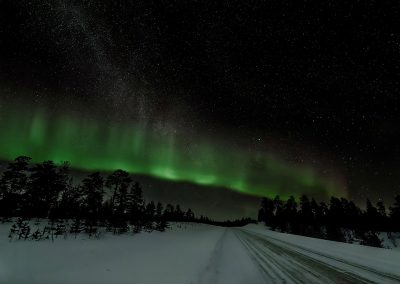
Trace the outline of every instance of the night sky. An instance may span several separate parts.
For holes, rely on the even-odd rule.
[[[119,168],[164,179],[227,188],[254,196],[295,195],[306,193],[322,199],[330,195],[344,196],[360,201],[366,198],[391,200],[395,193],[400,193],[400,127],[400,35],[397,22],[400,9],[398,1],[346,1],[101,1],[0,1],[0,159],[9,160],[22,154],[31,156],[35,162],[50,159],[57,161],[69,160],[76,169],[109,171]]]

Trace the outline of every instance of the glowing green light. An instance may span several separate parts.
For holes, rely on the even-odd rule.
[[[217,144],[211,139],[189,143],[181,137],[170,134],[162,134],[144,124],[126,124],[108,123],[75,117],[64,114],[51,115],[44,109],[26,110],[20,111],[15,107],[2,108],[0,119],[0,159],[11,160],[20,155],[32,156],[34,162],[52,159],[56,162],[69,161],[73,167],[77,169],[111,171],[119,168],[134,173],[145,174],[165,179],[179,181],[187,181],[199,184],[229,188],[236,191],[261,196],[273,196],[277,194],[283,196],[303,194],[344,195],[334,181],[319,177],[312,169],[294,167],[271,155],[231,148],[229,141]]]

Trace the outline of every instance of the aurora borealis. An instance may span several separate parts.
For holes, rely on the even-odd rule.
[[[172,133],[161,133],[143,124],[127,123],[123,124],[111,123],[100,123],[94,120],[75,118],[66,114],[53,117],[47,113],[45,108],[39,108],[32,112],[12,109],[0,121],[3,136],[0,142],[0,159],[11,160],[22,153],[32,157],[34,161],[53,160],[57,162],[69,161],[72,167],[83,170],[93,170],[110,171],[122,168],[132,173],[143,174],[169,180],[186,181],[209,186],[223,187],[248,194],[260,196],[273,196],[279,194],[285,197],[291,194],[299,194],[303,193],[326,196],[334,194],[345,195],[341,188],[332,180],[318,176],[311,167],[300,168],[282,161],[270,154],[235,149],[229,146],[229,141],[213,144],[208,141],[199,141],[190,145],[185,145],[180,137]]]

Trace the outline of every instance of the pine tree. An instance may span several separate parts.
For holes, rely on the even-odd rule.
[[[164,218],[169,221],[175,221],[174,218],[174,206],[171,204],[167,204],[165,209],[164,212]]]
[[[266,216],[264,208],[261,207],[258,211],[257,220],[259,222],[265,222],[266,218]]]
[[[16,223],[13,223],[10,229],[8,237],[10,240],[11,241],[14,237],[17,233],[18,235],[18,229]]]
[[[13,235],[16,235],[18,239],[19,240],[23,239],[25,240],[29,237],[30,231],[30,227],[29,223],[22,218],[18,218],[15,223],[12,227],[10,231],[11,239]]]
[[[31,240],[33,240],[37,241],[42,240],[43,236],[43,235],[42,231],[38,228],[32,233],[31,238]]]
[[[271,225],[271,229],[274,230],[278,227],[281,231],[285,231],[286,229],[284,217],[283,205],[283,201],[281,200],[279,195],[277,195],[274,199],[273,201],[275,210],[274,218],[274,222]]]
[[[81,206],[83,211],[82,215],[86,219],[85,224],[85,231],[90,234],[91,234],[98,222],[100,215],[102,207],[103,199],[103,192],[104,180],[99,172],[95,172],[86,177],[82,182],[81,189],[81,198],[82,202]],[[126,195],[122,196],[119,197],[126,199]]]
[[[400,232],[400,195],[397,195],[395,198],[395,203],[390,208],[390,226],[392,231],[396,232]]]
[[[112,194],[111,203],[114,208],[119,206],[117,205],[114,204],[119,201],[118,200],[118,194],[119,196],[121,190],[126,190],[129,185],[132,181],[132,180],[127,172],[122,170],[118,169],[108,176],[106,182],[106,186],[112,190]]]
[[[56,223],[56,225],[54,235],[55,235],[57,239],[59,235],[60,236],[64,236],[65,239],[66,237],[66,226],[63,221]]]
[[[25,206],[24,201],[27,188],[28,180],[28,164],[31,158],[24,156],[20,156],[15,159],[14,162],[8,164],[8,168],[4,171],[0,180],[0,216],[9,217],[16,216],[20,216],[23,214],[22,210]]]
[[[69,182],[68,171],[69,167],[68,163],[64,163],[59,169],[52,161],[47,161],[36,165],[31,170],[31,174],[29,179],[27,195],[30,210],[29,215],[32,217],[48,217],[52,210],[54,210],[58,205],[58,198],[60,193],[67,189]]]
[[[382,242],[377,233],[377,232],[372,231],[368,231],[364,233],[362,237],[362,241],[359,244],[369,246],[381,248],[383,247]]]
[[[300,233],[307,236],[312,236],[313,234],[313,228],[312,226],[314,217],[313,214],[311,204],[307,196],[305,195],[301,195],[300,200],[299,221],[301,225],[300,229]]]
[[[350,201],[343,202],[344,198],[342,198],[342,204],[344,212],[344,216],[341,223],[345,228],[352,229],[354,230],[360,226],[361,212],[360,208],[357,207],[354,202]]]
[[[340,199],[335,197],[331,197],[328,212],[327,210],[326,223],[326,238],[330,240],[339,241],[345,241],[345,238],[341,229],[341,224],[343,221],[344,216],[344,212],[343,205]]]
[[[165,231],[166,227],[167,227],[167,223],[164,217],[163,212],[163,207],[161,203],[159,202],[158,201],[156,208],[156,223],[155,230],[162,232]]]
[[[377,204],[378,217],[379,221],[378,222],[377,227],[379,231],[386,231],[386,232],[390,230],[388,222],[388,218],[385,206],[383,202],[382,201],[378,201]]]
[[[191,222],[195,220],[195,216],[192,210],[190,208],[186,211],[185,216],[186,221]]]
[[[173,213],[173,219],[176,221],[183,221],[184,219],[184,214],[180,207],[179,203],[178,206],[177,204]]]
[[[65,219],[71,219],[83,216],[82,215],[82,200],[81,202],[82,194],[79,186],[72,185],[72,182],[69,182],[67,186],[61,194],[61,198],[59,203],[55,217]]]
[[[135,225],[136,227],[135,231],[140,231],[141,224],[144,218],[145,204],[145,202],[143,196],[142,189],[139,183],[135,182],[131,187],[130,192],[128,196],[128,206],[127,204],[128,211],[127,213],[131,224]]]
[[[372,205],[371,201],[368,199],[367,198],[366,205],[366,211],[364,212],[363,221],[363,225],[362,223],[363,230],[370,230],[377,231],[379,226],[378,224],[380,217],[378,211],[376,207]]]
[[[153,229],[153,222],[155,219],[156,208],[154,202],[152,201],[146,205],[145,214],[145,227],[146,231],[152,231]]]
[[[286,202],[283,207],[283,215],[285,219],[285,226],[287,231],[291,233],[296,233],[298,232],[298,228],[297,223],[298,225],[297,214],[297,204],[293,196],[290,196],[288,200]]]
[[[128,205],[128,189],[130,184],[132,180],[128,173],[122,170],[117,170],[107,177],[106,186],[112,190],[111,207],[112,212],[109,220],[114,228],[114,233],[117,234],[123,233],[128,230],[128,226],[126,221],[127,217]]]
[[[74,234],[76,239],[78,234],[79,234],[84,230],[84,226],[82,220],[79,218],[75,218],[70,228],[70,233]]]
[[[274,216],[275,206],[274,201],[266,197],[262,199],[261,205],[263,218],[266,226],[271,226],[274,224],[275,220],[275,214]]]

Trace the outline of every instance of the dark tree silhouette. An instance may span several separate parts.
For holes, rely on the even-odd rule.
[[[109,220],[114,228],[114,233],[121,233],[126,232],[128,228],[126,220],[126,216],[127,214],[129,201],[128,196],[128,191],[130,184],[133,181],[127,172],[119,169],[115,171],[110,175],[108,177],[106,181],[106,186],[112,191],[112,195],[110,203],[111,212],[111,216],[109,216]]]
[[[283,226],[283,230],[286,231],[293,233],[298,233],[298,229],[297,210],[297,204],[294,197],[290,196],[288,200],[286,202],[283,207],[283,217],[284,221]]]
[[[273,204],[274,202],[275,212],[275,219],[273,223],[272,224],[272,228],[274,231],[277,227],[278,228],[282,231],[284,231],[286,230],[284,214],[284,204],[279,195],[277,195],[274,199]]]
[[[131,187],[128,196],[127,215],[130,222],[130,224],[134,226],[134,232],[138,233],[139,232],[141,231],[143,226],[144,226],[145,220],[145,201],[143,197],[143,194],[142,189],[139,183],[135,182]]]
[[[26,194],[26,190],[28,181],[28,164],[31,158],[24,156],[20,156],[15,159],[14,162],[10,163],[7,168],[3,173],[0,182],[0,216],[8,217],[15,216],[21,216],[22,211],[24,204],[24,195]]]
[[[335,197],[331,197],[326,217],[326,235],[328,239],[338,241],[345,241],[345,237],[343,234],[340,224],[344,218],[344,214],[343,205],[340,199]]]
[[[61,194],[61,198],[59,202],[58,208],[56,210],[55,217],[65,219],[72,219],[77,217],[81,217],[82,213],[81,196],[80,188],[77,186],[73,186],[72,184],[68,184],[68,185],[65,189]]]
[[[378,211],[376,207],[372,205],[371,201],[368,199],[367,198],[366,205],[366,210],[364,214],[363,215],[363,221],[362,225],[365,230],[369,228],[374,231],[378,229],[378,223],[380,219],[380,217]]]
[[[299,230],[300,234],[310,236],[314,235],[314,230],[313,226],[314,222],[314,217],[311,205],[311,203],[306,195],[302,195],[300,198],[300,209],[298,213],[299,213]]]
[[[195,215],[191,209],[190,208],[185,212],[184,216],[185,220],[186,221],[190,222],[195,220]]]
[[[53,212],[57,205],[59,194],[67,189],[69,185],[69,178],[68,174],[69,164],[64,162],[61,167],[57,167],[52,161],[46,161],[40,164],[37,164],[30,169],[31,173],[27,187],[27,201],[26,203],[29,217],[47,217]]]
[[[90,234],[94,233],[95,227],[97,225],[99,217],[101,216],[102,210],[104,188],[104,180],[98,171],[89,175],[83,180],[80,188],[81,198],[82,217],[86,219],[85,226],[85,230]]]
[[[259,212],[259,221],[264,221],[268,227],[270,220],[274,220],[271,227],[274,231],[277,227],[280,231],[333,240],[338,241],[346,241],[351,242],[355,241],[354,236],[357,237],[360,244],[378,247],[382,247],[382,241],[379,237],[378,231],[382,232],[387,231],[389,239],[393,239],[393,235],[388,230],[392,221],[388,218],[384,204],[380,201],[375,208],[368,199],[366,209],[363,213],[352,201],[342,198],[331,197],[329,207],[323,202],[318,204],[313,198],[310,200],[306,195],[302,195],[299,200],[299,208],[297,211],[297,203],[292,195],[286,202],[281,201],[278,195],[273,201],[273,207],[271,204],[271,200],[267,198],[263,198]],[[395,216],[400,204],[397,201],[391,209],[391,216]],[[267,220],[266,216],[270,216]]]
[[[171,204],[167,204],[163,215],[166,220],[170,220],[173,221],[174,219],[174,206]]]
[[[262,221],[268,226],[273,226],[275,219],[274,213],[275,209],[275,206],[274,201],[268,198],[263,198],[261,202],[261,217],[259,213],[259,217],[263,218],[262,219],[261,221]]]
[[[144,219],[145,223],[144,225],[146,230],[149,231],[153,230],[153,222],[155,219],[156,212],[156,208],[154,202],[152,201],[148,203],[145,208]]]
[[[120,198],[121,193],[126,195],[127,191],[127,189],[132,181],[132,180],[128,173],[127,172],[120,169],[118,169],[108,176],[106,181],[106,185],[111,191],[112,192],[111,203],[113,210],[117,210],[119,206],[119,202],[121,201],[121,196]]]
[[[155,228],[157,231],[161,231],[161,232],[165,231],[165,230],[168,225],[165,218],[164,219],[163,211],[163,207],[161,203],[159,202],[158,201],[156,208],[156,214],[155,218],[156,220],[156,224]]]
[[[391,231],[399,232],[400,230],[400,195],[396,195],[395,199],[395,203],[390,208],[390,223]]]
[[[184,213],[181,209],[179,204],[177,204],[173,213],[173,220],[178,221],[183,221],[184,219]]]
[[[74,185],[69,175],[69,164],[65,162],[59,166],[50,161],[29,165],[30,157],[20,156],[10,163],[0,177],[0,217],[7,217],[3,220],[12,220],[8,217],[21,217],[11,226],[10,239],[33,239],[37,240],[49,238],[53,239],[69,232],[76,234],[86,232],[90,236],[97,235],[97,227],[106,225],[107,229],[116,233],[129,231],[128,220],[133,232],[140,232],[143,226],[148,231],[153,230],[164,231],[168,225],[168,221],[187,222],[196,222],[224,226],[241,226],[254,222],[248,218],[231,221],[216,221],[204,216],[197,218],[189,207],[184,212],[179,205],[167,204],[164,211],[161,203],[155,205],[153,201],[146,204],[143,195],[142,189],[139,183],[133,183],[129,173],[118,169],[107,177],[106,182],[98,172],[90,174],[78,185]],[[274,199],[262,198],[258,219],[274,230],[341,241],[354,241],[353,236],[357,236],[361,244],[382,247],[378,232],[388,232],[389,239],[394,236],[390,233],[400,231],[400,195],[397,195],[388,215],[384,204],[381,200],[375,206],[367,199],[365,212],[361,210],[353,202],[343,198],[331,197],[328,207],[324,202],[318,203],[304,195],[299,198],[299,208],[293,195],[285,203],[278,195]],[[48,218],[48,225],[41,231],[30,232],[28,218]],[[112,197],[105,199],[104,184],[110,191]],[[74,219],[70,226],[67,219]]]

